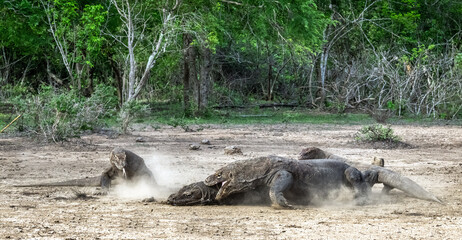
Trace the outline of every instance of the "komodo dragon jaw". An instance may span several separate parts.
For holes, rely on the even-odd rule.
[[[227,182],[223,182],[222,186],[219,189],[217,194],[215,198],[218,202],[236,193],[240,193],[246,190],[247,189],[251,188],[252,183],[229,181],[225,181]],[[228,187],[231,186],[233,187]]]
[[[205,185],[210,186],[218,186],[219,188],[218,192],[215,198],[217,200],[219,200],[225,196],[229,195],[226,190],[228,185],[230,181],[229,176],[232,176],[232,174],[227,175],[223,175],[221,171],[216,171],[218,172],[214,174],[207,177],[205,181],[204,180]]]
[[[232,178],[232,174],[229,168],[225,167],[218,170],[213,174],[207,177],[204,182],[206,186],[213,186],[218,184],[221,185],[225,182]]]
[[[215,198],[218,201],[234,193],[238,192],[242,189],[244,189],[248,186],[241,187],[237,187],[235,186],[241,184],[240,182],[236,180],[233,176],[232,170],[233,169],[228,166],[224,167],[224,168],[217,170],[217,172],[207,177],[205,181],[204,180],[205,185],[210,186],[218,186],[219,188],[218,192]],[[233,182],[233,187],[229,188],[231,182]]]
[[[215,198],[217,201],[218,199],[218,201],[231,194],[232,193],[228,191],[228,188],[230,181],[224,181],[226,182],[222,182],[222,184]]]

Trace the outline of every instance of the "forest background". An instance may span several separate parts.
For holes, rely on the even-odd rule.
[[[370,114],[380,121],[395,117],[443,119],[462,119],[462,2],[449,0],[375,0],[332,0],[328,1],[310,0],[116,0],[95,1],[83,0],[0,0],[0,124],[1,128],[21,113],[20,122],[10,129],[56,141],[107,125],[118,125],[125,133],[135,120],[150,118],[176,126],[191,120],[199,122],[205,118],[224,123],[234,116],[262,118],[276,113],[261,112],[268,107],[280,109],[287,107],[292,112],[276,121],[288,122],[304,111],[327,112],[342,116],[349,112]]]

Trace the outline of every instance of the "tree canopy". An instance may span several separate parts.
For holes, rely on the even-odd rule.
[[[146,1],[132,0],[22,0],[14,1],[2,0],[0,4],[0,99],[5,102],[13,102],[15,97],[39,95],[46,88],[55,93],[71,91],[80,99],[89,99],[102,87],[119,102],[116,107],[127,120],[134,102],[144,101],[153,102],[165,101],[182,103],[185,114],[201,114],[216,106],[240,106],[267,101],[343,112],[348,109],[370,111],[385,109],[399,116],[407,114],[446,118],[461,118],[462,32],[462,5],[461,1],[385,0],[336,1],[298,0],[153,0]]]

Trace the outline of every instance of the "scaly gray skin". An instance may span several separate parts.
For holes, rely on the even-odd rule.
[[[329,159],[308,161],[300,161],[274,156],[271,156],[233,162],[218,170],[214,174],[207,177],[204,183],[208,186],[213,186],[218,184],[222,184],[217,194],[215,199],[219,201],[237,193],[250,192],[256,189],[269,197],[273,206],[277,208],[293,208],[290,203],[303,204],[308,204],[315,195],[326,196],[332,191],[339,189],[343,186],[347,186],[355,191],[355,198],[358,204],[364,204],[370,189],[365,181],[360,171],[343,162]]]
[[[363,173],[365,180],[371,188],[377,183],[383,183],[384,186],[381,193],[387,194],[394,188],[400,189],[404,192],[409,194],[414,197],[419,199],[437,202],[442,204],[443,202],[432,194],[427,191],[415,182],[410,179],[399,174],[391,170],[384,168],[384,160],[381,158],[374,158],[372,165],[366,170]],[[303,149],[299,155],[300,160],[305,160],[321,158],[325,158],[344,159],[340,157],[327,152],[315,147],[312,147]]]
[[[323,150],[319,148],[315,147],[310,147],[302,149],[298,156],[298,160],[302,160],[319,159],[333,159],[342,161],[348,164],[352,165],[353,163],[347,159],[342,157]]]
[[[375,183],[383,183],[384,186],[381,193],[387,194],[394,188],[399,189],[406,193],[407,193],[416,198],[429,201],[433,201],[438,203],[443,204],[443,202],[435,196],[429,192],[424,189],[414,181],[400,174],[380,166],[372,166],[367,170],[363,172],[365,180],[371,188]]]
[[[205,185],[205,183],[201,181],[187,185],[182,188],[176,193],[170,195],[167,201],[168,204],[176,206],[206,205],[229,205],[252,204],[266,204],[270,202],[268,197],[262,196],[259,191],[248,193],[234,194],[221,201],[216,200],[216,196],[220,188],[218,185],[210,186]]]
[[[111,186],[111,181],[117,177],[121,177],[127,180],[132,180],[145,179],[154,185],[157,185],[156,181],[152,173],[145,164],[144,160],[133,152],[120,148],[114,148],[110,154],[110,160],[111,166],[104,171],[101,176],[77,179],[62,182],[48,183],[24,185],[16,185],[16,187],[25,187],[70,186],[100,186],[106,190]]]

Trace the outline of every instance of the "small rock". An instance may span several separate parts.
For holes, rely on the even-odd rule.
[[[211,143],[210,140],[206,139],[203,139],[201,142],[201,144],[208,145],[212,144]]]
[[[194,144],[190,144],[189,146],[189,150],[199,150],[200,149],[200,145]]]
[[[226,155],[227,154],[229,155],[238,154],[242,154],[242,152],[241,148],[234,146],[227,146],[229,147],[225,147],[224,151]]]
[[[144,202],[146,203],[147,202],[156,202],[155,198],[153,197],[149,197],[151,198],[146,198],[141,201]]]
[[[138,137],[134,140],[137,142],[146,142],[146,140],[142,137]]]

